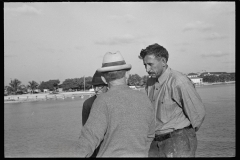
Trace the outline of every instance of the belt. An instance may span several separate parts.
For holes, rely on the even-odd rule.
[[[167,139],[170,138],[173,133],[183,129],[188,129],[192,128],[192,125],[188,125],[190,126],[184,127],[185,128],[175,130],[166,134],[160,135],[155,135],[154,141],[162,141]]]

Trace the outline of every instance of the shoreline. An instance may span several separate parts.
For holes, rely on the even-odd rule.
[[[209,83],[195,84],[196,87],[206,86],[219,85],[231,84],[235,84],[235,81],[230,81],[226,82],[219,82]]]
[[[84,96],[88,96],[90,97],[95,94],[95,92],[85,91],[78,91],[76,92],[61,92],[57,94],[44,93],[32,94],[13,95],[4,96],[4,103],[14,103],[31,102],[37,101],[52,100],[70,98],[79,97],[84,98]],[[235,84],[235,81],[231,81],[227,82],[220,82],[210,83],[196,84],[195,87],[212,86],[216,85],[220,85]],[[141,90],[141,88],[137,89],[140,90]]]
[[[81,91],[77,92],[61,92],[57,94],[44,93],[34,94],[30,94],[14,95],[4,96],[4,103],[15,103],[26,102],[41,101],[45,100],[60,99],[70,98],[79,97],[77,96],[84,98],[84,96],[89,96],[89,97],[95,94],[95,92],[86,92]]]

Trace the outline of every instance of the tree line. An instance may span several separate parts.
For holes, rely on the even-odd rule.
[[[216,75],[201,76],[199,77],[203,78],[203,82],[213,83],[216,82],[224,82],[231,81],[235,81],[235,74],[222,74],[218,76]]]
[[[65,79],[60,85],[60,81],[58,79],[54,80],[50,80],[45,82],[43,81],[39,84],[35,81],[33,80],[28,82],[28,84],[26,85],[21,84],[21,81],[17,79],[11,80],[11,81],[8,86],[4,86],[4,95],[13,94],[18,94],[27,93],[30,89],[31,93],[35,93],[34,91],[37,89],[41,90],[42,93],[44,89],[48,89],[51,91],[55,91],[59,88],[63,88],[63,91],[67,91],[78,90],[78,91],[83,90],[88,90],[92,88],[91,82],[93,77],[89,76],[87,77],[75,78],[69,79]],[[217,75],[200,76],[200,78],[203,78],[203,82],[214,83],[212,82],[216,82],[235,81],[235,74],[221,74],[223,75],[215,76]],[[141,87],[145,86],[148,78],[147,74],[146,76],[141,77],[137,74],[130,74],[128,81],[128,85],[131,86],[141,86]]]
[[[57,79],[55,80],[43,81],[39,83],[33,80],[28,82],[28,84],[27,85],[23,85],[20,80],[16,79],[11,80],[11,81],[8,86],[4,86],[4,95],[6,95],[13,94],[11,95],[27,93],[30,89],[30,92],[34,94],[36,89],[39,89],[42,93],[44,89],[48,89],[50,91],[55,91],[59,88],[62,88],[64,92],[65,91],[79,90],[77,91],[84,90],[88,90],[92,88],[91,81],[92,81],[92,77],[90,76],[86,77],[76,78],[69,79],[65,79],[60,85],[60,81]],[[133,86],[143,86],[146,84],[148,76],[144,75],[146,76],[141,77],[137,74],[130,74],[128,81],[128,85]]]

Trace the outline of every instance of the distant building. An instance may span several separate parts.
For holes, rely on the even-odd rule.
[[[199,76],[201,75],[201,72],[199,72],[195,73]]]
[[[198,77],[198,74],[194,73],[189,73],[187,76],[190,78]]]
[[[128,86],[132,89],[136,89],[136,86]]]
[[[203,82],[203,78],[195,77],[191,77],[193,78],[190,78],[193,83],[197,85],[201,85]]]
[[[216,76],[230,74],[226,72],[204,72],[200,74],[202,75],[200,76],[206,76],[215,75]]]
[[[208,76],[215,75],[213,76],[228,75],[234,75],[235,77],[235,73],[233,72],[229,73],[225,72],[204,72],[200,73],[190,73],[186,76],[190,78],[193,83],[199,85],[197,84],[202,84],[203,82],[203,78],[199,78],[202,77]]]
[[[62,92],[63,90],[63,88],[58,88],[57,90],[58,92]]]
[[[91,92],[94,92],[94,89],[92,88],[88,90]]]
[[[34,92],[39,93],[42,91],[39,89],[35,89]]]
[[[43,89],[44,94],[45,93],[49,93],[49,89]]]
[[[198,78],[199,74],[194,73],[190,73],[186,76],[189,77],[192,82],[196,85],[200,85],[204,82],[203,81],[202,79],[204,79],[199,77]]]
[[[42,91],[39,89],[35,89],[33,92],[36,93],[40,93]],[[33,89],[28,88],[27,91],[28,93],[32,93],[32,90]]]

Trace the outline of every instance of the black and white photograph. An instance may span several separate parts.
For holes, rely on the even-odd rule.
[[[125,158],[139,157],[144,158],[201,157],[205,158],[222,157],[236,157],[236,105],[235,95],[236,1],[154,1],[136,2],[132,1],[106,2],[95,1],[79,2],[64,1],[60,2],[16,2],[4,1],[3,6],[4,62],[4,158],[98,158],[102,157]]]

